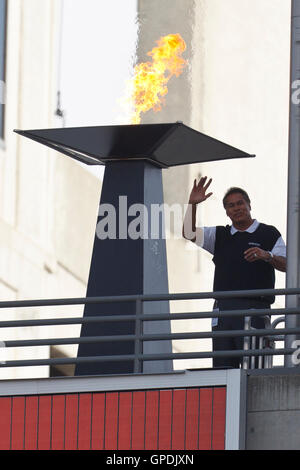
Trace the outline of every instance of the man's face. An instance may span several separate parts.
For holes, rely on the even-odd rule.
[[[246,201],[241,193],[234,193],[226,197],[225,204],[225,208],[227,216],[231,219],[232,223],[238,225],[251,221],[251,208],[250,204]]]

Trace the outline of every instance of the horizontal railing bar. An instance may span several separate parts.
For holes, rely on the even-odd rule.
[[[11,340],[3,341],[6,348],[18,347],[26,347],[56,345],[65,345],[87,343],[96,343],[116,341],[132,341],[136,340],[147,341],[176,340],[202,339],[224,337],[237,337],[260,336],[271,336],[281,334],[300,334],[300,328],[286,328],[282,329],[264,329],[242,330],[230,330],[216,331],[179,333],[161,334],[131,335],[118,335],[96,336],[83,337],[61,338],[52,338],[23,340]]]
[[[219,318],[231,316],[249,316],[249,309],[244,310],[217,311],[176,313],[166,314],[150,314],[146,313],[138,315],[133,314],[123,315],[109,315],[103,316],[103,314],[99,315],[83,317],[74,317],[43,319],[19,320],[14,320],[0,321],[0,328],[4,328],[41,326],[55,326],[71,324],[93,323],[108,322],[134,321],[137,319],[144,321],[180,320],[196,319]],[[283,308],[281,309],[251,309],[251,316],[261,316],[265,315],[276,316],[281,314],[288,315],[300,314],[300,308]]]
[[[132,321],[168,321],[198,319],[232,317],[245,317],[291,315],[300,314],[300,306],[299,308],[265,309],[248,309],[221,311],[142,314],[104,314],[82,317],[21,320],[8,320],[0,322],[0,328],[8,328],[32,326],[55,326],[73,324]],[[237,291],[227,291],[194,293],[115,296],[80,298],[50,299],[7,301],[0,302],[0,308],[36,307],[114,303],[143,301],[220,299],[260,297],[274,295],[300,295],[300,288],[290,288],[288,289],[268,289]],[[77,344],[84,343],[95,343],[117,341],[140,341],[183,340],[220,337],[259,337],[263,336],[277,338],[282,338],[278,335],[300,334],[300,328],[269,328],[263,329],[237,330],[231,331],[214,331],[162,334],[100,336],[68,338],[53,338],[18,340],[8,340],[3,343],[6,348]],[[216,357],[269,356],[292,354],[297,349],[275,348],[254,350],[214,351],[159,354],[142,354],[102,356],[91,357],[34,359],[6,361],[0,362],[0,367],[14,367],[67,364],[75,364],[85,362],[142,361],[156,361],[190,359],[203,359]]]
[[[26,300],[6,301],[0,301],[0,308],[19,307],[50,306],[100,303],[127,302],[139,300],[145,301],[176,300],[214,299],[258,297],[278,295],[295,295],[300,294],[300,288],[286,288],[284,289],[265,289],[249,290],[227,291],[191,293],[163,294],[133,295],[115,296],[97,297],[75,298],[47,299]]]
[[[245,350],[223,351],[188,353],[153,354],[149,354],[145,355],[141,354],[137,355],[138,360],[145,361],[174,360],[185,359],[200,359],[218,357],[254,356],[285,355],[294,353],[297,349],[289,348],[281,348],[283,349]],[[38,366],[66,364],[91,363],[102,362],[129,361],[134,361],[135,355],[116,355],[114,356],[106,356],[67,358],[43,359],[20,360],[4,361],[0,362],[0,368],[31,366]]]

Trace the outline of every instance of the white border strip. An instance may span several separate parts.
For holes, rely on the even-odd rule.
[[[246,415],[246,374],[244,370],[239,369],[227,370],[227,382],[226,405],[226,433],[225,450],[241,450],[245,448]]]
[[[8,380],[0,381],[0,396],[9,395],[55,394],[70,393],[80,393],[94,391],[112,391],[137,390],[194,386],[202,386],[227,385],[227,374],[225,370],[217,371],[181,371],[164,374],[146,374],[91,376],[61,377],[53,378]]]

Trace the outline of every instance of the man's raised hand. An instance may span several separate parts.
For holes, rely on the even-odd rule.
[[[207,179],[206,175],[205,177],[201,177],[198,183],[198,185],[196,180],[195,178],[194,183],[189,199],[189,204],[197,204],[202,202],[209,198],[213,193],[211,192],[207,194],[206,193],[206,192],[212,181],[211,177],[207,183],[206,184]]]

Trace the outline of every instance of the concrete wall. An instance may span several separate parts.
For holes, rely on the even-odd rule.
[[[138,0],[138,28],[137,62],[143,62],[149,60],[147,53],[156,45],[156,41],[162,36],[173,33],[179,33],[183,38],[187,47],[183,57],[188,61],[188,65],[179,77],[173,77],[168,83],[168,93],[165,98],[165,104],[160,112],[150,111],[142,116],[142,123],[153,123],[182,121],[186,124],[192,126],[193,92],[193,48],[192,48],[196,18],[194,0],[166,0],[162,2],[158,0]],[[167,250],[169,285],[170,292],[197,292],[202,289],[199,263],[200,255],[198,250],[174,233],[174,228],[171,224],[167,228]],[[187,202],[190,183],[190,169],[187,165],[163,170],[164,201],[169,205],[180,204],[184,206]],[[199,320],[193,321],[172,322],[172,332],[197,331],[210,329],[210,322]],[[170,303],[171,312],[197,311],[205,310],[206,302],[182,301]],[[199,351],[199,341],[187,340],[173,341],[173,352]],[[190,367],[209,366],[210,360],[183,360],[174,362],[175,367],[182,369]],[[210,349],[210,340],[201,341],[201,348]],[[199,165],[193,165],[194,171],[199,172]]]
[[[79,297],[84,296],[92,247],[101,182],[76,163],[38,144],[16,135],[12,129],[27,129],[60,127],[61,123],[55,119],[57,82],[58,46],[60,15],[60,0],[15,0],[8,3],[7,48],[6,79],[7,95],[5,110],[5,138],[0,149],[0,300]],[[36,308],[1,310],[1,319],[14,319],[82,315],[82,306],[63,308]],[[70,335],[77,336],[79,328],[43,328],[24,328],[17,330],[1,330],[0,340],[41,338]],[[6,349],[5,360],[20,359],[48,358],[52,353],[48,347]],[[49,376],[49,367],[0,369],[0,378],[15,378]],[[74,355],[74,348],[68,347],[64,351]]]
[[[283,0],[264,0],[244,1],[230,0],[223,2],[216,0],[204,0],[197,3],[196,11],[197,25],[195,29],[198,46],[195,50],[194,61],[202,71],[198,81],[194,80],[194,103],[193,122],[206,133],[255,155],[256,159],[245,159],[211,163],[202,165],[202,171],[213,178],[212,189],[214,194],[202,208],[201,219],[208,225],[231,223],[225,214],[221,201],[226,189],[231,186],[242,186],[248,191],[252,204],[252,215],[259,220],[276,226],[286,239],[287,183],[288,135],[290,18],[290,3]],[[284,286],[285,276],[278,273],[278,286]],[[207,264],[203,262],[204,270],[208,269]]]
[[[285,370],[279,373],[273,372],[262,375],[249,375],[248,382],[247,427],[246,450],[295,450],[300,448],[300,375],[298,370]]]
[[[291,4],[283,0],[242,0],[230,0],[223,2],[216,0],[203,0],[196,3],[196,25],[194,33],[194,59],[193,63],[198,71],[199,80],[194,79],[193,108],[193,124],[205,133],[250,153],[256,155],[255,159],[245,159],[215,162],[202,165],[202,173],[213,178],[211,189],[214,194],[201,208],[198,221],[207,225],[226,224],[231,222],[226,216],[221,201],[226,190],[233,185],[245,188],[251,198],[252,216],[262,222],[276,226],[286,241],[289,101],[290,20]],[[209,289],[211,278],[211,255],[201,254],[200,262],[202,275],[202,289]],[[276,271],[276,288],[285,287],[285,274]],[[273,309],[284,307],[285,301],[284,296],[277,296]],[[274,364],[281,364],[283,359],[278,357],[274,360]]]
[[[214,195],[198,208],[198,225],[220,225],[230,223],[222,206],[222,199],[225,192],[230,186],[240,186],[248,190],[252,203],[252,216],[262,222],[275,225],[286,240],[288,133],[289,89],[290,3],[285,0],[196,0],[174,1],[142,0],[138,2],[139,8],[139,33],[138,60],[145,60],[145,52],[153,47],[154,41],[164,34],[180,32],[188,45],[185,56],[190,65],[181,76],[170,84],[165,106],[161,113],[146,113],[143,122],[167,122],[181,120],[198,130],[256,156],[252,159],[221,161],[178,168],[164,173],[164,188],[166,203],[186,203],[194,178],[204,175],[214,178],[211,187]],[[167,243],[170,292],[212,291],[213,273],[212,256],[182,240],[175,240],[170,236]],[[211,300],[173,306],[173,311],[183,310],[212,310]],[[210,347],[210,342],[182,342],[174,343],[175,350],[197,350]],[[200,323],[186,322],[182,330],[196,329],[210,330],[210,321]],[[276,287],[285,287],[285,275],[277,272]],[[284,307],[284,298],[278,296],[274,308]],[[181,361],[179,366],[184,367],[196,363]],[[198,365],[210,365],[209,361],[198,361]],[[176,331],[181,327],[174,325]]]

